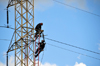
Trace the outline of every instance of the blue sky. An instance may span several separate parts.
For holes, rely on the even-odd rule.
[[[34,13],[35,25],[41,22],[43,22],[43,26],[42,28],[44,31],[45,35],[47,35],[46,37],[60,41],[66,43],[73,45],[90,50],[100,53],[100,33],[100,17],[84,12],[67,6],[63,5],[53,1],[54,0],[35,0],[35,11]],[[42,62],[43,65],[45,66],[49,65],[47,66],[100,66],[100,60],[97,60],[89,57],[78,54],[65,50],[48,45],[48,43],[71,50],[84,54],[94,57],[98,58],[100,59],[100,55],[99,55],[82,50],[78,49],[68,46],[64,45],[54,42],[50,41],[46,39],[46,44],[47,42],[44,52],[44,56]],[[56,0],[65,3],[90,12],[100,15],[100,0]],[[1,44],[0,49],[0,64],[4,64],[0,66],[6,65],[5,64],[6,60],[5,61],[6,56],[2,55],[6,52],[9,45],[10,41],[8,41],[0,40]],[[5,0],[1,0],[0,3],[0,26],[6,25],[6,10],[3,9],[5,9],[7,5],[7,1]],[[13,30],[5,28],[0,28],[0,39],[8,39],[10,40],[12,36],[13,32]],[[8,10],[10,10],[9,14],[10,16],[9,18],[10,22],[11,23],[9,23],[11,27],[14,27],[14,8],[12,7]],[[11,58],[11,59],[9,58],[10,61],[13,57],[14,52],[13,52],[9,54]],[[42,57],[43,51],[40,55],[40,59]]]

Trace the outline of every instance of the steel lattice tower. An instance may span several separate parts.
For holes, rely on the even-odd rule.
[[[8,49],[7,53],[11,51],[15,50],[15,66],[34,66],[34,0],[9,0],[9,2],[7,8],[11,6],[14,6],[15,8],[15,30],[14,34],[15,38],[15,42],[10,44]]]

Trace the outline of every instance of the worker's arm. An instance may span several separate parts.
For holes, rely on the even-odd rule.
[[[40,42],[37,44],[40,45]]]

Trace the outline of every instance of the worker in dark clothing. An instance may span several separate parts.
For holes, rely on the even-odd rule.
[[[37,34],[41,33],[40,34],[44,31],[41,30],[41,25],[42,27],[43,23],[41,23],[37,24],[37,26],[35,28],[36,33],[35,36],[36,38]]]
[[[41,50],[42,52],[44,48],[46,43],[45,44],[45,40],[43,40],[38,44],[40,45],[36,51],[35,54],[36,54],[35,57],[36,57],[40,54]]]

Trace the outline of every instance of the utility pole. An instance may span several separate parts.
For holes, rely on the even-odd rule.
[[[34,66],[34,0],[9,0],[8,4],[7,9],[12,6],[16,7],[15,8],[15,30],[14,34],[15,40],[14,38],[15,42],[14,43],[10,43],[7,53],[7,58],[8,56],[8,52],[13,51],[14,49],[15,53],[15,66]],[[7,25],[8,23],[10,21],[7,21]],[[8,15],[7,16],[8,18]]]

